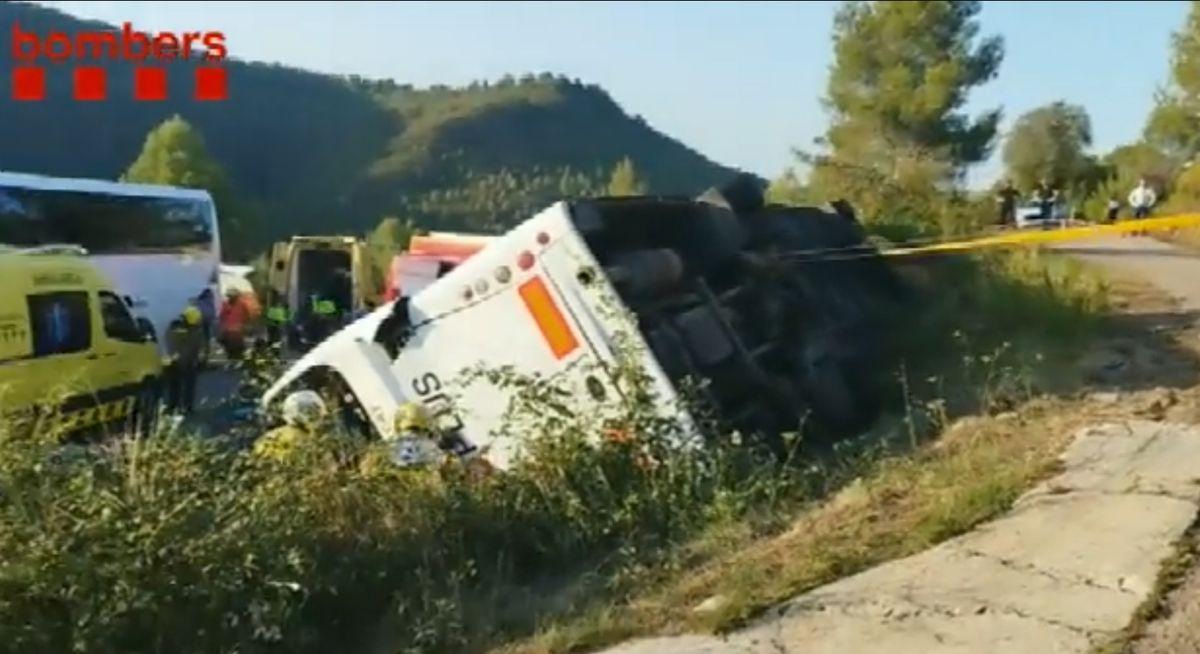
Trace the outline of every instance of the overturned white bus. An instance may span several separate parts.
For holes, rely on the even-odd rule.
[[[880,407],[879,362],[886,354],[886,339],[880,337],[888,306],[901,297],[900,283],[877,256],[841,257],[826,261],[791,258],[788,253],[825,248],[865,248],[863,231],[852,214],[765,205],[757,182],[741,177],[723,191],[712,190],[696,200],[643,197],[558,202],[497,239],[412,297],[389,303],[321,343],[286,372],[261,399],[265,408],[314,377],[335,377],[373,435],[392,436],[392,416],[404,402],[422,401],[441,422],[441,428],[461,434],[458,454],[483,456],[502,469],[521,451],[521,440],[498,430],[514,391],[500,386],[459,381],[465,368],[508,368],[558,382],[582,397],[617,397],[623,390],[604,372],[616,365],[619,334],[627,358],[631,346],[650,380],[665,416],[690,425],[699,423],[676,402],[684,379],[699,380],[705,401],[729,427],[765,435],[769,442],[806,424],[836,435],[862,429],[875,420]]]

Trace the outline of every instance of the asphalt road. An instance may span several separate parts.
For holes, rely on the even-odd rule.
[[[1200,253],[1185,250],[1148,238],[1120,238],[1072,244],[1061,250],[1116,272],[1138,276],[1173,296],[1179,302],[1181,312],[1200,316]],[[1200,562],[1182,578],[1180,585],[1167,597],[1162,614],[1147,625],[1143,636],[1133,643],[1132,654],[1200,654]],[[1200,464],[1193,458],[1190,464],[1194,478],[1200,478]]]

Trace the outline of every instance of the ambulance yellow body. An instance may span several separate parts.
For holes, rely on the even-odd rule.
[[[163,367],[151,327],[134,316],[127,303],[104,276],[82,257],[49,249],[33,250],[0,249],[0,370],[0,419],[7,423],[34,417],[39,429],[59,429],[64,435],[101,427],[120,427],[141,424],[156,410]]]

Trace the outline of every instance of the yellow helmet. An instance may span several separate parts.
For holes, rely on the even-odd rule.
[[[200,324],[202,317],[201,311],[193,306],[188,306],[183,312],[182,316],[186,324],[193,326]]]
[[[430,425],[430,419],[428,413],[421,404],[409,402],[401,405],[397,411],[394,424],[397,432],[427,429]]]

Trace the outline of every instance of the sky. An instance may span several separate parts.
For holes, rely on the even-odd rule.
[[[41,2],[75,15],[117,23],[127,21],[144,31],[223,31],[232,58],[280,63],[321,72],[393,79],[418,86],[452,84],[546,71],[601,85],[628,111],[718,162],[774,178],[794,162],[793,148],[809,148],[829,122],[820,104],[832,58],[831,27],[837,2],[424,2],[402,3],[332,2],[233,3],[205,2]],[[1168,81],[1170,34],[1184,23],[1188,2],[991,2],[985,2],[979,18],[983,35],[1001,34],[1007,51],[997,78],[972,92],[966,110],[973,114],[995,107],[1003,108],[1002,131],[1027,110],[1058,100],[1082,105],[1091,115],[1095,150],[1101,153],[1138,138],[1157,88]],[[970,172],[969,183],[977,188],[1002,174],[998,148],[992,159]]]

